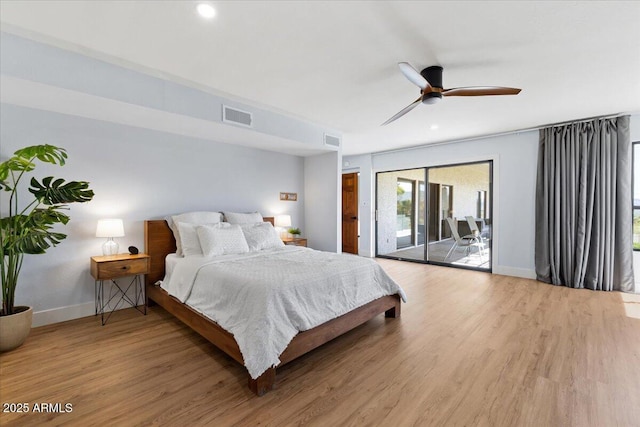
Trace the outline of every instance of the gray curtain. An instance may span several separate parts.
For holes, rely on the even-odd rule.
[[[540,135],[536,197],[536,245],[535,254],[536,272],[538,280],[556,285],[597,290],[619,290],[629,292],[634,292],[632,232],[632,148],[629,131],[629,116],[608,119],[599,119],[540,129]]]

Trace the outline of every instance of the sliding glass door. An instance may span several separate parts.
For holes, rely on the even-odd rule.
[[[492,229],[491,206],[492,178],[492,161],[440,166],[378,173],[376,181],[376,256],[484,270],[491,270],[491,241]]]

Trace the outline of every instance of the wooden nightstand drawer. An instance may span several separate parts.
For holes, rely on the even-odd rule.
[[[144,254],[133,255],[125,254],[120,255],[104,256],[91,257],[91,273],[95,280],[106,280],[124,276],[143,274],[147,274],[149,270],[149,256]]]
[[[307,239],[305,238],[286,238],[282,239],[285,244],[285,245],[289,245],[302,246],[307,247]]]

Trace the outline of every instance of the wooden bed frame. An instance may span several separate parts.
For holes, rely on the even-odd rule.
[[[150,256],[150,272],[146,276],[146,302],[148,306],[156,303],[182,321],[236,361],[244,365],[242,355],[232,334],[226,331],[216,323],[170,295],[160,287],[153,284],[165,277],[165,259],[168,254],[176,252],[176,244],[171,230],[165,220],[146,220],[145,225],[145,253]],[[341,316],[309,330],[298,333],[280,356],[280,367],[321,345],[355,328],[383,312],[386,317],[400,318],[401,306],[399,294],[382,297]],[[273,388],[275,383],[276,369],[272,367],[266,371],[258,379],[252,379],[249,375],[248,386],[256,395],[261,396]],[[265,216],[265,221],[273,222],[273,218]]]

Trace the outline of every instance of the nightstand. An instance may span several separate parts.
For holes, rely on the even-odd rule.
[[[307,239],[305,238],[297,238],[293,237],[295,238],[282,238],[282,241],[287,245],[302,246],[307,247]]]
[[[95,315],[100,314],[103,327],[121,303],[127,302],[146,316],[146,308],[144,294],[144,283],[143,276],[149,272],[150,256],[145,254],[116,254],[118,255],[97,256],[91,257],[91,273],[95,280]],[[104,294],[104,281],[110,281],[113,286],[107,299]],[[116,280],[125,277],[132,277],[129,283],[120,284]],[[105,319],[105,309],[108,310],[112,301],[117,301]],[[135,297],[131,298],[127,293],[133,287]]]

